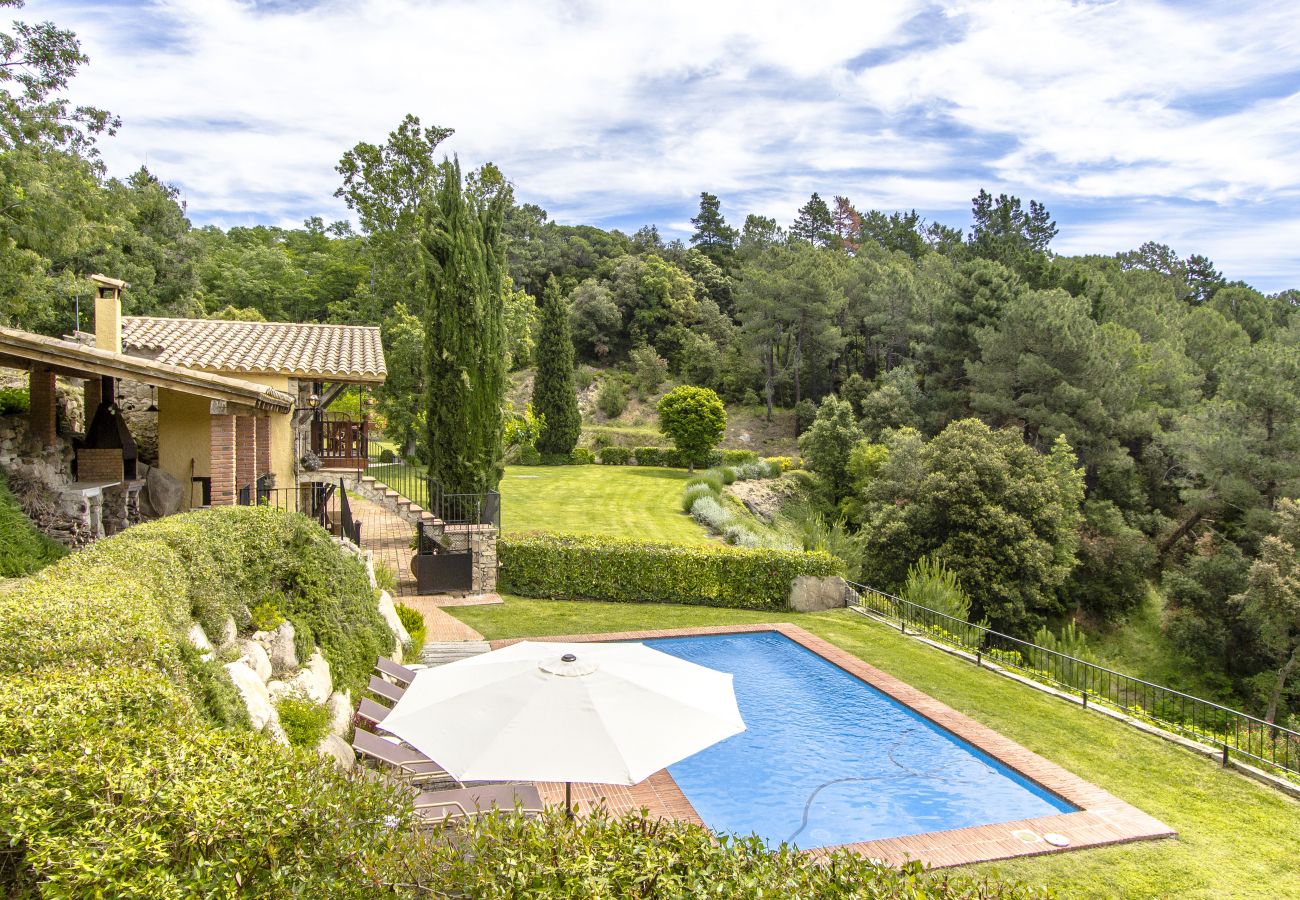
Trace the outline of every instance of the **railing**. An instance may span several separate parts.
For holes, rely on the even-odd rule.
[[[326,467],[353,467],[364,466],[369,456],[369,421],[365,418],[355,421],[345,414],[331,413],[316,413],[311,422],[311,450]]]
[[[361,522],[353,517],[346,493],[341,486],[322,482],[308,482],[293,487],[275,488],[262,478],[239,489],[237,503],[243,506],[268,506],[282,511],[300,513],[315,521],[332,534],[342,536],[359,545],[361,540]]]
[[[365,473],[449,525],[475,526],[490,525],[500,530],[501,501],[499,492],[493,491],[481,493],[455,493],[447,491],[441,484],[428,475],[427,468],[413,464],[399,454],[376,449],[373,442],[365,468]]]
[[[913,632],[971,653],[979,666],[984,659],[1080,696],[1084,706],[1099,702],[1221,750],[1225,766],[1230,752],[1294,775],[1300,775],[1300,733],[1230,708],[1147,681],[962,620],[863,585],[850,583],[847,597],[848,605],[899,625],[901,632]]]

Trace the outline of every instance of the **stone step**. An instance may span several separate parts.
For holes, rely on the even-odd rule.
[[[487,641],[440,641],[426,643],[422,650],[419,662],[427,666],[437,666],[484,653],[489,652],[491,648]]]

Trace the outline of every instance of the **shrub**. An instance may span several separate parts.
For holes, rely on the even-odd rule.
[[[596,455],[590,449],[579,447],[575,447],[571,454],[570,460],[572,464],[579,465],[591,465],[596,463]]]
[[[683,512],[690,513],[695,501],[703,497],[714,497],[714,492],[708,484],[698,483],[689,485],[684,489],[681,500]]]
[[[257,604],[250,609],[250,616],[253,628],[257,631],[272,631],[285,621],[280,604],[268,599]]]
[[[527,466],[536,466],[542,464],[542,457],[539,451],[532,445],[520,446],[518,456],[519,464]]]
[[[278,746],[260,735],[215,726],[238,723],[243,709],[219,661],[204,662],[185,637],[194,614],[211,629],[231,614],[247,623],[246,600],[280,592],[288,615],[315,630],[340,687],[358,693],[378,653],[391,651],[392,641],[360,561],[341,553],[322,529],[302,517],[269,509],[232,507],[180,515],[134,527],[63,560],[0,596],[0,830],[6,850],[0,857],[0,894],[8,896],[255,896],[282,893],[287,884],[304,896],[373,897],[376,874],[409,848],[410,804],[380,785],[350,782],[328,762]]]
[[[747,463],[758,462],[758,456],[755,451],[747,450],[727,449],[718,451],[718,464],[728,466],[732,466],[741,465]]]
[[[610,419],[616,418],[622,414],[626,407],[627,401],[626,389],[621,380],[615,377],[608,377],[602,383],[597,393],[596,404],[601,413]]]
[[[726,466],[711,471],[717,471],[721,480],[725,485],[729,485],[738,480],[740,474],[735,467]]]
[[[735,518],[714,496],[705,496],[699,498],[692,504],[690,512],[694,519],[718,534],[722,534],[727,526],[733,524]]]
[[[632,457],[632,451],[623,447],[607,446],[600,449],[599,454],[600,462],[605,465],[625,465],[629,463]]]
[[[392,448],[385,447],[380,450],[378,459],[380,463],[390,464],[396,462],[397,457]]]
[[[300,747],[313,748],[325,737],[329,726],[329,713],[326,707],[305,697],[295,696],[283,696],[276,705],[280,723],[291,745]]]
[[[707,470],[689,479],[686,483],[687,487],[699,484],[707,485],[713,493],[720,494],[724,485],[723,479],[720,473],[715,470]]]
[[[574,460],[571,454],[559,454],[544,453],[540,454],[540,465],[551,466],[563,466],[573,464]]]
[[[394,570],[386,564],[382,562],[376,562],[373,567],[377,589],[382,590],[394,595],[397,593],[398,585],[398,577]]]
[[[658,466],[663,465],[662,459],[665,452],[663,448],[651,447],[637,447],[632,451],[635,458],[635,464],[639,466]]]
[[[643,400],[658,389],[660,385],[668,377],[669,369],[667,361],[660,357],[654,348],[649,346],[640,346],[629,352],[629,361],[632,368],[638,392]]]
[[[427,634],[427,626],[423,614],[413,608],[401,603],[396,603],[395,607],[399,620],[410,636],[410,645],[405,649],[408,655],[413,657],[418,656],[424,645]]]
[[[27,517],[6,485],[4,477],[0,473],[0,578],[14,578],[28,575],[63,557],[67,553],[64,548],[38,531]]]
[[[983,876],[958,875],[948,871],[928,871],[916,861],[897,869],[846,850],[829,851],[825,856],[803,853],[784,843],[773,849],[757,837],[719,837],[707,829],[691,823],[649,818],[643,811],[616,818],[599,809],[584,817],[572,819],[556,808],[535,819],[518,815],[478,816],[457,830],[457,840],[425,844],[428,855],[412,862],[415,869],[439,876],[421,884],[428,896],[591,898],[595,897],[660,898],[709,897],[855,898],[859,900],[896,900],[900,898],[1008,900],[1031,900],[1051,895],[1017,883],[1006,884]]]
[[[760,546],[761,542],[758,536],[749,529],[741,525],[728,525],[722,533],[727,543],[732,545],[751,548]]]
[[[797,458],[786,456],[777,456],[775,457],[768,457],[763,460],[770,467],[775,466],[779,469],[778,474],[801,468],[801,461]]]
[[[28,389],[19,388],[0,388],[0,416],[26,414],[31,409]]]
[[[620,602],[652,602],[772,610],[785,610],[790,586],[795,577],[841,575],[844,566],[829,554],[709,545],[701,546],[642,542],[617,538],[536,533],[500,538],[501,590],[529,597],[602,600]]]

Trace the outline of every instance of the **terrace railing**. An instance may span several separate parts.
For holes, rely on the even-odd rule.
[[[292,487],[274,488],[262,478],[239,489],[237,500],[239,506],[268,506],[282,511],[300,513],[315,521],[332,534],[345,537],[360,546],[362,523],[352,515],[349,502],[341,481],[338,486],[324,482],[307,482]]]
[[[986,660],[1080,697],[1083,705],[1100,703],[1202,743],[1219,748],[1226,766],[1230,752],[1294,776],[1300,775],[1300,733],[1230,708],[944,614],[864,585],[849,583],[846,599],[849,606],[897,625],[903,633],[911,632],[970,653],[979,666]]]

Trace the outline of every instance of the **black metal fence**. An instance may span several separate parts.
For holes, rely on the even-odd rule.
[[[493,491],[481,493],[451,493],[428,474],[427,467],[415,464],[389,449],[382,449],[373,440],[369,445],[369,456],[364,474],[369,475],[448,525],[491,525],[500,529],[501,501],[499,492]]]
[[[897,624],[902,632],[914,632],[973,654],[978,665],[987,660],[1079,696],[1084,706],[1099,702],[1171,731],[1221,749],[1225,764],[1231,752],[1294,775],[1300,775],[1300,733],[1232,709],[962,620],[863,585],[849,583],[847,604]]]
[[[264,478],[242,487],[238,492],[237,503],[243,506],[267,506],[288,512],[301,513],[319,524],[332,534],[345,537],[360,546],[362,523],[352,515],[349,502],[341,481],[336,485],[326,482],[305,482],[292,487],[272,488]]]

